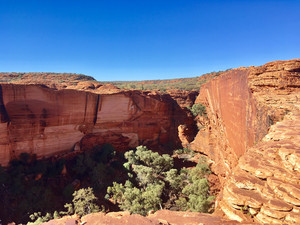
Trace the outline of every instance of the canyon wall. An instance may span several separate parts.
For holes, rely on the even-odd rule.
[[[242,222],[254,220],[259,223],[300,223],[300,175],[299,171],[300,161],[300,141],[299,136],[300,124],[300,105],[299,101],[300,95],[300,60],[291,60],[289,61],[280,61],[268,63],[260,67],[239,68],[227,72],[203,86],[196,102],[206,105],[207,115],[198,118],[199,131],[193,142],[190,143],[191,148],[207,154],[211,161],[213,171],[219,175],[223,188],[218,198],[217,205],[228,218]]]
[[[247,147],[253,145],[255,138],[255,122],[256,112],[254,100],[248,86],[248,79],[249,71],[245,70],[232,70],[202,86],[200,93],[195,103],[205,104],[208,117],[204,116],[200,119],[199,123],[200,129],[195,139],[191,144],[191,148],[202,152],[215,162],[213,170],[220,175],[225,176],[229,173],[231,168],[236,165],[239,157],[244,154]]]
[[[35,154],[40,158],[77,150],[86,150],[105,143],[112,143],[118,150],[123,151],[141,144],[149,146],[167,145],[171,142],[178,143],[178,130],[185,145],[208,156],[214,173],[218,175],[221,181],[222,188],[215,205],[230,219],[245,223],[249,222],[279,224],[300,223],[300,138],[300,60],[271,62],[259,67],[239,68],[228,71],[203,86],[195,102],[206,105],[207,115],[197,116],[198,133],[192,141],[193,133],[188,132],[192,127],[191,117],[187,116],[184,99],[193,101],[194,95],[182,99],[178,93],[160,95],[154,92],[126,91],[118,91],[110,94],[68,90],[56,90],[36,85],[0,84],[0,164],[5,165],[12,159],[16,158],[22,152]],[[222,219],[219,218],[216,223],[222,223]]]
[[[177,127],[179,123],[183,123],[187,115],[169,95],[159,95],[155,92],[121,91],[110,94],[101,94],[67,89],[63,90],[56,90],[38,85],[0,84],[0,93],[1,120],[0,127],[0,165],[7,165],[10,160],[16,158],[23,152],[34,154],[41,158],[75,150],[86,150],[105,143],[111,143],[118,151],[124,151],[142,144],[150,147],[177,141]]]

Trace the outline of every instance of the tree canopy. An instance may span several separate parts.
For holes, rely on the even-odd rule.
[[[107,188],[107,197],[112,199],[123,210],[127,210],[133,213],[144,215],[151,210],[157,210],[161,208],[169,208],[174,207],[178,210],[187,210],[203,212],[207,212],[210,208],[213,197],[209,196],[209,183],[205,177],[210,171],[208,165],[203,161],[192,169],[183,169],[180,171],[174,168],[174,162],[172,157],[166,154],[161,155],[148,149],[144,146],[140,146],[124,154],[127,161],[124,166],[128,171],[128,179],[124,184],[115,182],[114,181],[113,186]]]

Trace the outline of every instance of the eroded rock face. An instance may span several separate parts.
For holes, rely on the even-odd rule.
[[[220,204],[221,209],[231,218],[237,219],[241,221],[249,219],[245,215],[241,215],[241,209],[244,209],[246,213],[253,216],[257,222],[264,223],[278,224],[287,223],[300,223],[300,123],[300,116],[299,112],[292,112],[285,116],[284,120],[273,125],[268,133],[261,142],[249,149],[240,159],[237,167],[234,168],[232,173],[226,180]]]
[[[117,150],[125,150],[142,144],[150,147],[176,140],[177,134],[177,126],[185,120],[186,114],[169,95],[160,95],[150,92],[129,91],[110,94],[99,94],[74,90],[56,90],[36,85],[1,84],[0,95],[1,118],[0,129],[0,164],[7,165],[10,160],[17,157],[23,152],[36,154],[38,158],[47,157],[72,150],[76,144],[76,149],[86,150],[98,145],[109,143],[115,146]]]
[[[297,101],[298,103],[300,82],[299,76],[300,60],[291,60],[289,61],[282,61],[272,62],[259,67],[240,68],[231,70],[204,85],[201,90],[196,102],[206,105],[208,116],[207,118],[199,118],[200,129],[195,139],[191,144],[192,148],[200,151],[208,155],[214,162],[215,171],[222,176],[227,176],[237,164],[238,160],[245,152],[250,147],[255,143],[259,142],[268,132],[270,126],[283,118],[289,111],[297,109]]]
[[[300,151],[300,141],[299,137],[300,125],[300,60],[270,62],[260,67],[240,68],[229,71],[203,86],[196,102],[206,105],[208,116],[199,118],[198,123],[202,126],[195,139],[191,144],[192,148],[207,154],[212,161],[212,168],[221,178],[224,187],[218,198],[217,206],[231,219],[241,221],[249,221],[253,219],[259,223],[300,223],[299,197],[300,185],[299,163]]]
[[[226,72],[203,86],[196,102],[206,105],[207,116],[198,117],[199,132],[192,143],[189,137],[189,123],[185,113],[169,95],[158,95],[153,92],[119,91],[109,95],[74,91],[70,90],[56,91],[35,86],[2,85],[0,91],[1,122],[0,127],[0,161],[5,164],[25,147],[29,152],[44,155],[69,150],[71,143],[81,149],[87,149],[105,141],[116,145],[118,149],[124,150],[128,147],[139,144],[152,145],[178,139],[177,128],[179,124],[179,135],[185,146],[204,153],[211,159],[212,169],[221,179],[223,187],[216,202],[217,210],[222,210],[231,222],[216,215],[212,216],[182,212],[160,211],[146,218],[136,215],[92,214],[77,221],[95,225],[101,220],[105,224],[133,224],[137,222],[141,224],[221,224],[241,222],[245,224],[253,222],[259,223],[300,224],[300,218],[300,132],[300,60],[272,62],[260,67],[239,68]],[[50,146],[56,141],[55,149],[49,148],[49,153],[40,151],[40,142]],[[46,136],[45,141],[41,142],[41,134]],[[59,139],[57,133],[61,133],[63,138]],[[180,98],[175,101],[181,102]]]
[[[178,104],[179,105],[183,108],[189,106],[191,107],[194,103],[199,93],[200,92],[195,91],[191,91],[177,90],[168,90],[167,92]]]
[[[230,172],[230,168],[236,165],[238,158],[243,155],[247,147],[253,144],[255,137],[255,130],[254,123],[256,118],[254,101],[251,93],[248,87],[248,79],[249,71],[245,70],[233,70],[222,75],[218,78],[213,80],[202,87],[199,96],[196,101],[196,103],[201,103],[206,105],[206,109],[208,113],[208,119],[201,120],[202,126],[195,139],[191,144],[191,147],[208,155],[211,159],[215,161],[214,167],[214,171],[219,174],[225,176]]]

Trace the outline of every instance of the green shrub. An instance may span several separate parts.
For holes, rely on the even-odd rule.
[[[144,146],[138,146],[135,151],[132,150],[125,153],[125,157],[128,161],[123,165],[128,171],[129,178],[123,185],[114,181],[113,186],[107,188],[107,194],[106,198],[110,198],[116,203],[118,203],[120,208],[137,214],[146,215],[149,210],[157,210],[161,208],[170,208],[175,205],[179,210],[185,210],[189,209],[193,211],[207,212],[212,200],[209,194],[209,187],[207,179],[203,177],[210,172],[208,165],[204,165],[202,160],[194,169],[182,169],[180,172],[172,166],[174,166],[173,158],[166,154],[161,155],[148,149]]]
[[[60,213],[59,215],[58,211],[55,211],[53,215],[53,218],[56,219],[60,217]]]
[[[178,149],[173,151],[173,154],[181,155],[182,154],[186,154],[190,156],[191,157],[193,157],[195,154],[196,153],[192,150],[187,148],[181,148],[183,149]]]
[[[199,103],[195,104],[191,107],[188,106],[187,108],[190,110],[195,117],[198,115],[202,116],[206,116],[207,114],[205,105],[203,105]]]
[[[36,212],[34,213],[29,216],[30,218],[33,222],[28,222],[27,225],[38,225],[42,223],[47,222],[52,219],[54,218],[50,213],[46,213],[46,215],[45,216],[41,216],[41,212]]]
[[[93,192],[93,189],[89,187],[90,188],[83,188],[78,190],[73,193],[73,200],[72,200],[74,207],[75,213],[81,216],[83,216],[94,212],[98,212],[99,210],[99,208],[97,204],[94,202],[98,201]]]

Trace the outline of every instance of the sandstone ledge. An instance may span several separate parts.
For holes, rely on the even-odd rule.
[[[123,212],[103,213],[96,213],[90,214],[85,216],[80,219],[76,216],[68,217],[64,217],[60,219],[56,219],[42,224],[45,225],[65,225],[70,224],[101,225],[139,225],[143,224],[144,225],[197,225],[201,224],[205,225],[226,224],[224,225],[247,224],[253,224],[251,223],[240,223],[236,221],[231,221],[215,215],[206,214],[189,212],[181,212],[164,210],[160,210],[155,213],[145,217],[135,214],[131,215],[127,212]]]
[[[300,223],[300,217],[299,209],[300,203],[300,173],[298,169],[300,161],[296,160],[290,161],[288,155],[282,158],[282,150],[288,146],[290,154],[293,154],[293,159],[298,159],[300,155],[300,116],[299,112],[293,112],[286,116],[284,120],[272,126],[271,130],[267,137],[260,143],[249,149],[240,160],[238,165],[234,170],[232,174],[225,183],[222,200],[232,207],[232,211],[229,215],[224,209],[224,213],[231,217],[233,213],[239,214],[241,209],[246,209],[250,216],[254,217],[257,222],[262,223],[270,223],[274,224],[289,223]],[[285,134],[284,138],[279,137]],[[270,157],[270,152],[272,152],[272,157]]]

